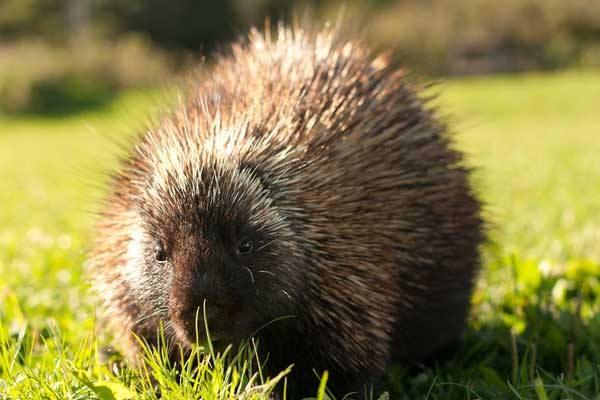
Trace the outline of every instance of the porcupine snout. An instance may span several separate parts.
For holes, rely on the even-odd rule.
[[[192,236],[184,240],[179,240],[173,255],[173,277],[168,296],[168,305],[170,318],[179,337],[189,344],[197,340],[204,341],[206,337],[206,327],[208,326],[212,341],[226,338],[231,341],[235,341],[235,327],[241,310],[240,301],[230,285],[235,279],[232,267],[223,253],[218,246],[200,238]]]

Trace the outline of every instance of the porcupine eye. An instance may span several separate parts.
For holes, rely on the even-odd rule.
[[[250,239],[246,238],[243,238],[238,245],[238,249],[237,250],[238,254],[242,255],[246,255],[251,253],[253,249],[253,243]]]
[[[162,243],[157,243],[154,248],[154,257],[156,262],[161,263],[165,263],[167,260],[167,256],[166,252]]]

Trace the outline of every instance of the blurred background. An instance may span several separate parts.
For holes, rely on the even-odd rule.
[[[241,35],[251,25],[263,26],[265,18],[289,20],[293,14],[300,15],[308,8],[316,20],[336,20],[342,12],[347,20],[361,20],[362,32],[374,48],[394,49],[398,61],[423,75],[442,76],[600,66],[600,2],[596,0],[400,0],[345,1],[333,0],[226,0],[219,1],[179,0],[164,1],[156,0],[0,0],[0,112],[11,114],[27,113],[60,114],[103,105],[123,89],[151,85],[181,71],[195,60],[208,55],[223,42]]]
[[[173,99],[168,88],[204,58],[210,64],[212,55],[253,25],[264,26],[265,19],[291,21],[295,14],[316,26],[340,17],[376,50],[393,50],[394,59],[428,81],[442,82],[433,89],[439,95],[434,102],[449,121],[456,147],[465,152],[467,165],[474,168],[473,186],[484,203],[491,241],[483,250],[484,266],[475,296],[466,339],[456,356],[441,366],[415,375],[393,370],[394,398],[429,398],[434,399],[497,398],[565,398],[598,398],[600,383],[600,171],[600,0],[188,0],[0,0],[0,399],[5,389],[11,398],[89,398],[89,387],[76,378],[90,367],[86,357],[75,358],[72,351],[98,330],[98,344],[114,344],[109,332],[95,329],[97,297],[90,293],[90,276],[86,272],[86,252],[93,239],[94,215],[107,191],[108,171],[114,170],[125,139],[148,128],[147,121]],[[93,371],[92,380],[130,383],[129,379]],[[47,396],[31,397],[27,394],[46,391]]]

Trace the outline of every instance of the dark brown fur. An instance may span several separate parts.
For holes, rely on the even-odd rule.
[[[260,349],[269,355],[268,367],[273,372],[295,362],[295,394],[314,394],[316,382],[312,371],[330,370],[332,386],[338,395],[379,378],[390,361],[413,362],[429,357],[460,336],[467,315],[473,283],[479,264],[478,247],[483,239],[479,204],[472,194],[460,152],[451,149],[445,127],[417,94],[402,72],[392,68],[357,43],[340,41],[331,30],[316,34],[280,29],[276,39],[253,32],[248,41],[233,46],[232,54],[221,58],[208,74],[199,77],[189,98],[141,138],[113,181],[111,197],[99,223],[98,240],[92,259],[97,289],[105,301],[111,323],[131,344],[131,331],[152,342],[159,323],[163,321],[168,338],[186,347],[194,340],[196,315],[206,301],[210,330],[220,343],[236,343],[254,333],[260,340]],[[248,255],[242,242],[254,247]],[[138,346],[127,345],[133,356]]]

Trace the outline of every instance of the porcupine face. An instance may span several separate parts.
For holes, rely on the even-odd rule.
[[[293,315],[299,277],[291,276],[289,264],[293,263],[295,250],[289,239],[292,235],[272,199],[272,193],[254,167],[236,161],[232,156],[223,156],[215,146],[212,151],[194,152],[185,146],[175,149],[163,148],[157,154],[158,164],[151,170],[136,206],[140,221],[139,236],[133,238],[130,247],[134,248],[129,267],[137,271],[138,302],[146,314],[158,313],[165,326],[166,332],[184,346],[205,338],[204,314],[207,321],[211,339],[224,346],[247,338],[264,325],[274,320]],[[188,152],[185,156],[169,163],[164,153],[169,151]]]

